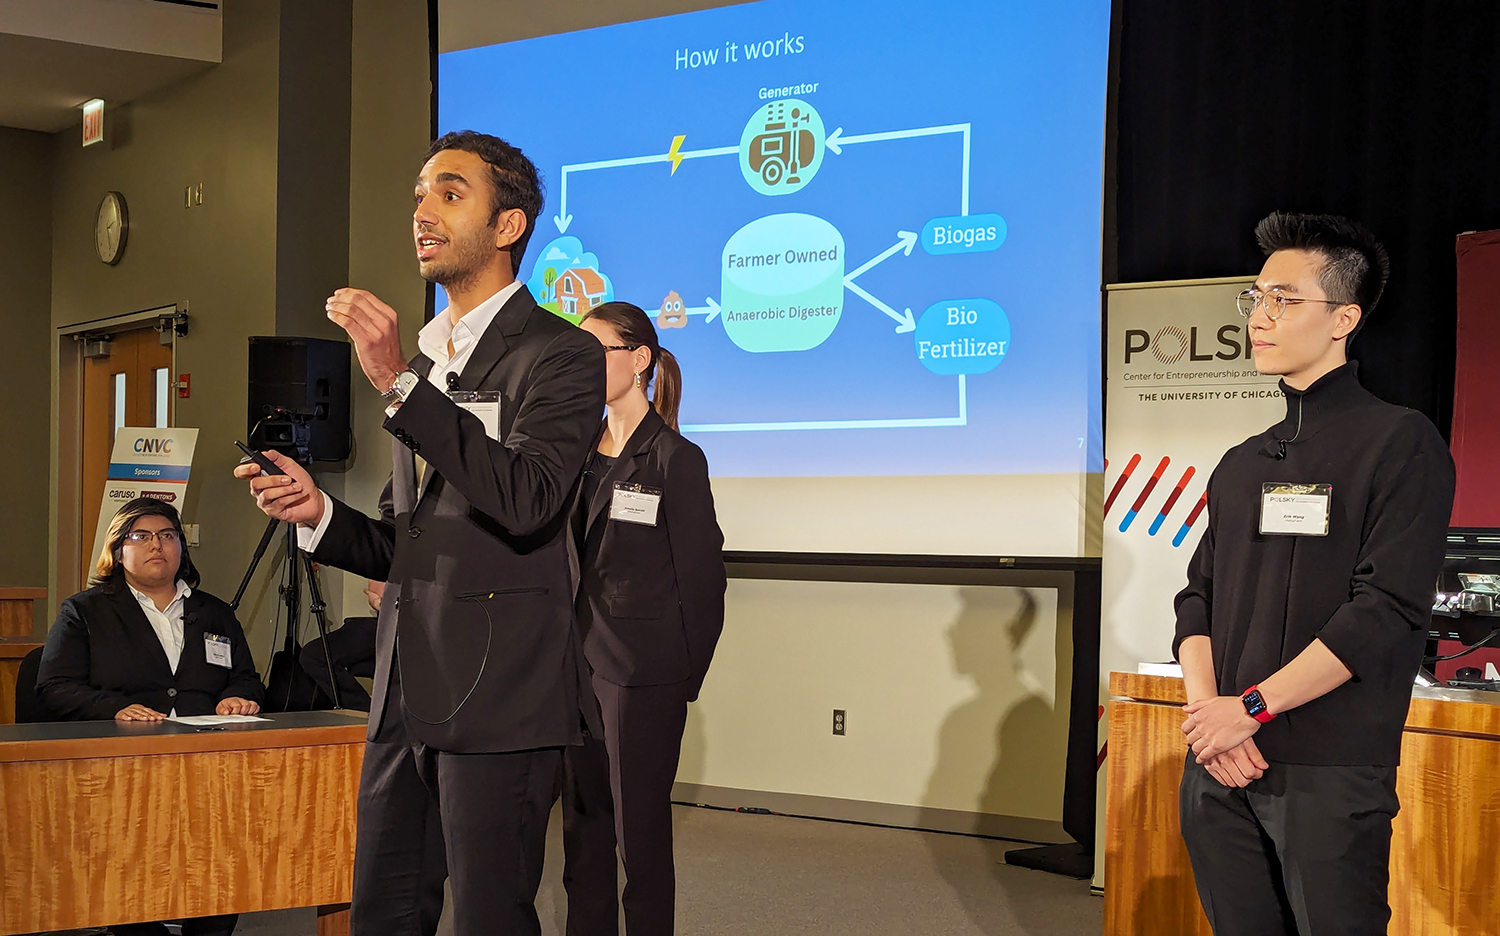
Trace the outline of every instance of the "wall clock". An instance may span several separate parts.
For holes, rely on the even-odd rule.
[[[98,207],[95,226],[95,241],[96,251],[100,260],[109,265],[116,265],[121,258],[126,245],[128,230],[128,213],[124,197],[120,192],[110,191],[105,194]]]

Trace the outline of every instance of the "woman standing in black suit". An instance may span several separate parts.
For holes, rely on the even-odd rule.
[[[688,702],[697,698],[723,625],[726,578],[705,455],[675,430],[682,382],[674,357],[659,345],[654,327],[640,307],[613,301],[589,311],[580,324],[606,347],[607,417],[583,478],[573,526],[581,567],[574,615],[603,722],[603,739],[589,738],[565,756],[564,829],[570,936],[597,936],[617,933],[616,844],[627,876],[622,900],[628,936],[673,933],[675,896],[670,795],[678,764]]]

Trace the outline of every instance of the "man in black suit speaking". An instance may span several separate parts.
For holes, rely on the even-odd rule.
[[[588,674],[571,627],[572,589],[567,548],[568,512],[604,406],[604,352],[596,339],[538,306],[514,275],[543,204],[536,168],[519,150],[494,137],[462,131],[434,142],[415,185],[414,237],[421,274],[444,287],[450,305],[421,331],[418,356],[409,362],[401,350],[396,311],[362,289],[340,289],[327,303],[327,316],[348,332],[366,376],[384,398],[394,460],[383,516],[372,519],[319,491],[301,466],[272,453],[283,475],[263,477],[252,464],[238,467],[267,515],[298,523],[301,545],[319,562],[389,584],[378,616],[376,673],[359,801],[352,925],[356,936],[428,934],[436,930],[444,873],[451,877],[455,931],[461,936],[540,933],[534,902],[541,874],[546,827],[565,748],[581,738]]]

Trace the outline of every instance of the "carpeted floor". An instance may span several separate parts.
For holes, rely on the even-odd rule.
[[[1003,853],[1016,843],[950,835],[676,806],[678,889],[677,933],[690,936],[792,936],[1095,936],[1101,932],[1103,901],[1090,895],[1089,883],[1002,864]],[[543,884],[537,902],[545,936],[561,936],[565,930],[566,901],[561,884],[560,820],[554,812]],[[236,936],[313,936],[315,921],[310,910],[243,916]],[[439,936],[453,936],[445,919]]]
[[[1002,864],[1003,852],[1017,844],[978,838],[676,806],[676,844],[678,879],[677,931],[685,936],[780,936],[785,933],[827,936],[1054,936],[1101,933],[1103,901],[1090,895],[1089,883]],[[546,936],[564,933],[565,903],[560,880],[561,843],[556,820],[538,906]]]

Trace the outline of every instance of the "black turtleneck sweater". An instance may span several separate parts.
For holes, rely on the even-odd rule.
[[[1210,636],[1219,693],[1238,696],[1288,663],[1318,638],[1354,673],[1350,682],[1261,726],[1254,740],[1267,760],[1286,764],[1397,766],[1413,681],[1421,662],[1454,493],[1454,466],[1436,427],[1418,412],[1382,402],[1360,386],[1354,362],[1331,371],[1303,392],[1280,383],[1289,405],[1286,420],[1226,452],[1207,484],[1209,523],[1188,568],[1188,585],[1176,598],[1177,627],[1173,650],[1189,635]],[[1262,485],[1266,482],[1332,484],[1328,534],[1322,537],[1259,534]]]

